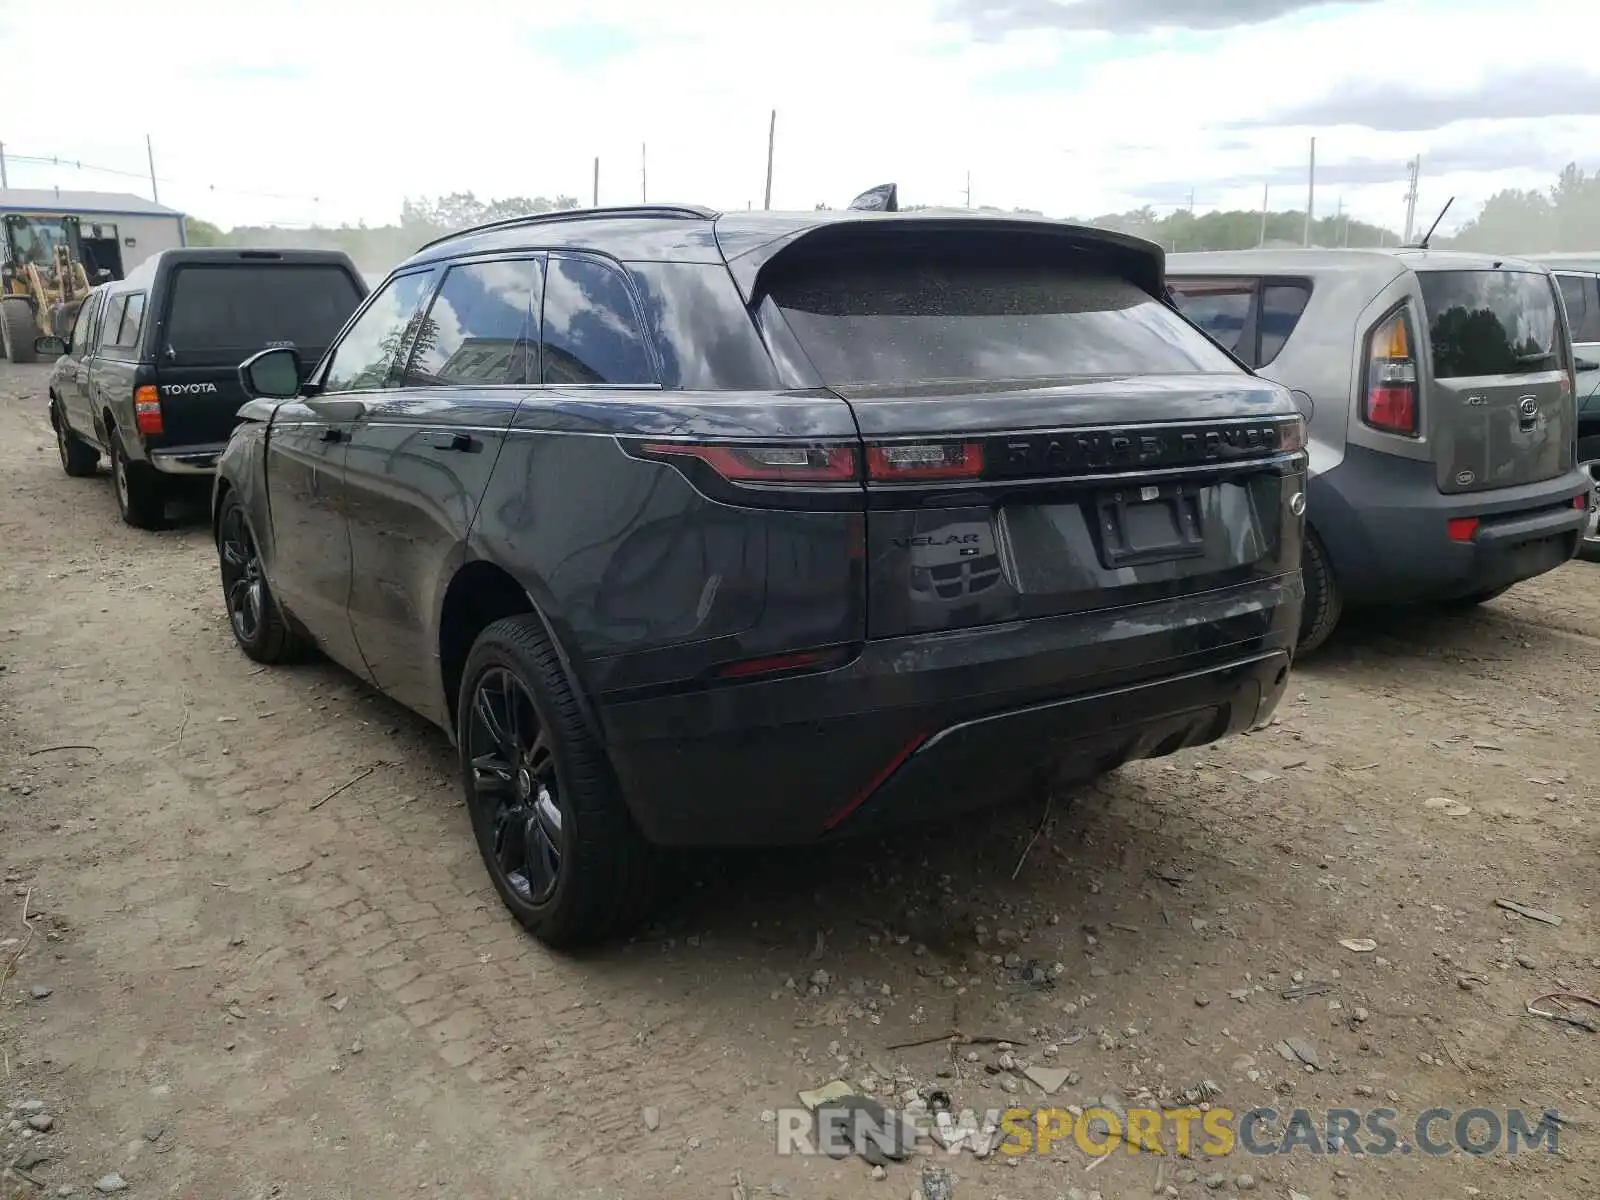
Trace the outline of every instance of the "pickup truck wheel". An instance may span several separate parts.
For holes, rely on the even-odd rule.
[[[242,503],[231,491],[224,499],[219,515],[217,543],[221,580],[232,633],[241,650],[254,661],[272,665],[295,661],[308,649],[306,643],[276,603],[264,574],[257,544]]]
[[[4,351],[6,359],[12,363],[31,363],[36,361],[35,340],[38,336],[38,331],[32,310],[27,301],[18,296],[0,297],[0,346]]]
[[[161,528],[165,522],[166,490],[159,474],[146,464],[130,461],[114,429],[111,433],[113,490],[122,521],[136,528],[151,530]]]
[[[1342,598],[1326,552],[1314,532],[1307,528],[1303,545],[1302,562],[1302,576],[1305,594],[1297,651],[1301,655],[1310,654],[1319,648],[1331,635],[1341,616],[1343,607]]]
[[[1589,522],[1579,547],[1578,557],[1590,562],[1600,562],[1600,435],[1580,439],[1577,448],[1577,454],[1581,467],[1586,470],[1593,484],[1590,501]]]
[[[658,856],[635,825],[605,755],[590,733],[554,649],[536,615],[495,620],[478,636],[468,657],[458,698],[457,727],[459,757],[468,810],[482,858],[507,909],[538,939],[555,947],[575,946],[614,934],[642,917],[654,893]]]
[[[78,437],[70,428],[59,406],[51,405],[51,420],[55,433],[60,458],[64,472],[70,477],[91,477],[96,471],[100,455],[96,449]]]

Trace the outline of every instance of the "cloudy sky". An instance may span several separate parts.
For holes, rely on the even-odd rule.
[[[1447,229],[1502,186],[1543,186],[1567,160],[1600,169],[1600,3],[1569,0],[1017,0],[633,0],[282,0],[258,9],[181,0],[77,0],[66,9],[77,61],[99,81],[59,102],[7,104],[0,122],[11,185],[148,192],[144,136],[153,136],[161,201],[217,223],[389,222],[405,197],[471,189],[483,197],[569,193],[588,202],[598,155],[602,204],[639,200],[641,145],[647,146],[649,199],[761,206],[769,110],[778,109],[773,207],[840,205],[874,183],[898,181],[905,202],[963,204],[970,171],[972,202],[1082,216],[1148,205],[1256,208],[1269,184],[1274,208],[1304,207],[1308,139],[1317,136],[1317,209],[1401,224],[1406,160],[1423,154],[1422,212],[1457,196]],[[9,97],[52,95],[62,28],[38,19],[38,3],[0,0]],[[86,164],[86,170],[27,161],[53,155]]]

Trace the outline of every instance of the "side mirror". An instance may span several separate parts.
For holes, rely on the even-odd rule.
[[[59,357],[69,353],[71,343],[60,337],[52,335],[46,335],[35,338],[34,349],[37,355],[49,357]]]
[[[1586,358],[1578,357],[1574,359],[1574,370],[1581,373],[1591,371],[1600,370],[1600,363]]]
[[[249,398],[288,399],[295,397],[300,392],[301,366],[298,355],[292,348],[275,347],[260,351],[240,364],[238,371],[241,386]]]

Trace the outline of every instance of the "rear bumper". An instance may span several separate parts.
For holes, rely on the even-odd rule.
[[[1234,733],[1270,715],[1285,687],[1303,596],[1298,572],[1267,581],[1125,609],[873,642],[847,667],[815,675],[600,705],[612,761],[636,819],[649,839],[667,845],[766,845],[801,843],[992,806],[1041,770],[1086,775],[1117,759],[1159,756]]]
[[[1588,516],[1573,504],[1589,487],[1587,476],[1576,470],[1551,481],[1459,495],[1438,492],[1431,464],[1402,459],[1351,446],[1340,466],[1311,478],[1308,487],[1308,519],[1327,548],[1345,601],[1358,604],[1426,603],[1452,600],[1507,586],[1549,571],[1573,557]],[[1449,521],[1474,517],[1480,522],[1470,540],[1456,541],[1449,534]]]
[[[214,473],[218,459],[227,443],[208,444],[148,450],[147,457],[152,468],[165,474],[194,475],[208,475]]]

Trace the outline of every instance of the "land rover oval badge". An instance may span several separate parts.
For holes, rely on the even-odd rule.
[[[1460,486],[1470,486],[1476,479],[1475,473],[1469,470],[1465,470],[1458,473],[1455,479],[1456,483]]]

